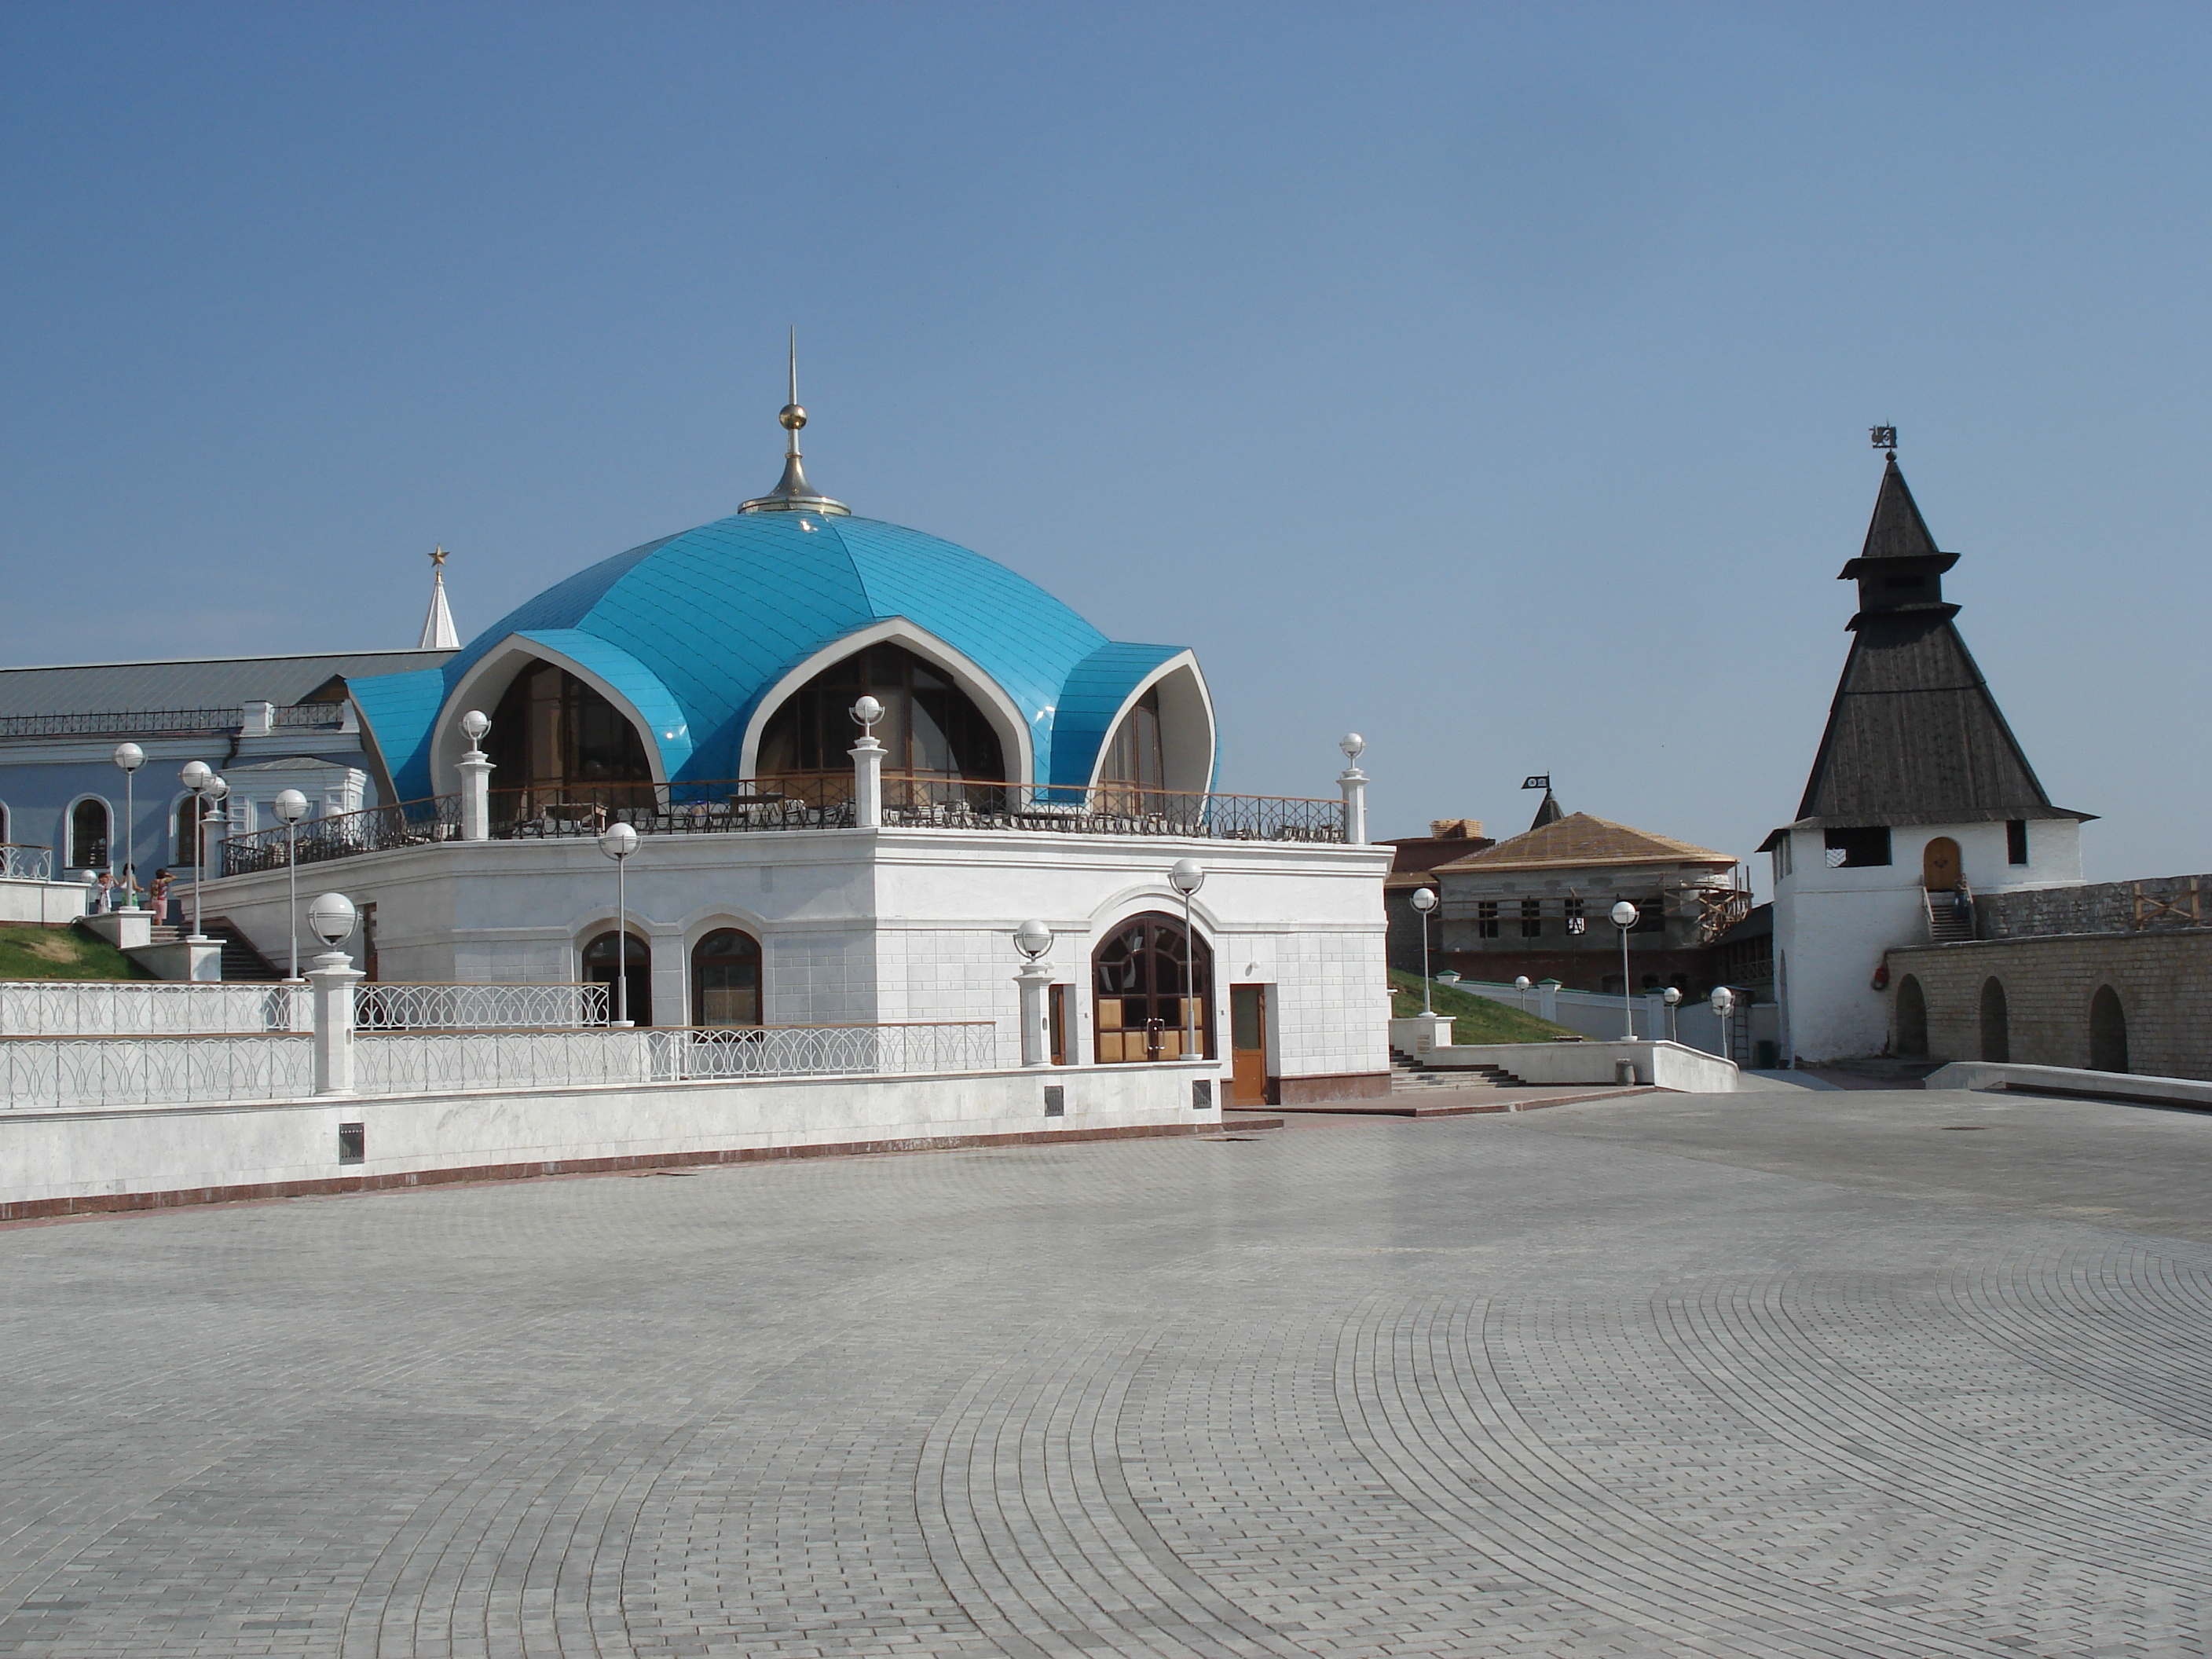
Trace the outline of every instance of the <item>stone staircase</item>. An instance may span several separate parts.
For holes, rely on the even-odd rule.
[[[256,950],[239,928],[223,917],[209,917],[204,921],[204,936],[222,941],[221,978],[224,982],[273,983],[282,981],[283,973]],[[175,943],[187,935],[185,928],[173,924],[157,923],[151,925],[149,944],[155,946]]]
[[[1529,1086],[1525,1080],[1498,1066],[1486,1064],[1468,1067],[1436,1068],[1394,1047],[1391,1051],[1392,1092],[1395,1094],[1430,1091],[1462,1091],[1473,1088],[1515,1088]]]
[[[1931,943],[1938,944],[1972,941],[1977,935],[1975,924],[1971,913],[1964,916],[1960,915],[1949,893],[1929,893],[1923,890],[1923,899],[1929,920]]]

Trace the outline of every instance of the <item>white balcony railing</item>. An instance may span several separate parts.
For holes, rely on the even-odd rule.
[[[309,1030],[312,1018],[308,993],[303,985],[173,982],[0,981],[0,1036],[162,1036],[299,1031]]]
[[[605,1025],[610,1018],[608,985],[568,982],[538,984],[386,983],[362,983],[355,989],[355,1025],[361,1031],[446,1030],[476,1031],[506,1030],[541,1030]]]
[[[0,1037],[0,1103],[9,1110],[116,1108],[250,1100],[273,1101],[299,1099],[311,1093],[313,1037],[302,1033],[188,1036]]]

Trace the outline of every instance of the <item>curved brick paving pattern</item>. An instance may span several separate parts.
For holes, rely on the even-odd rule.
[[[936,1655],[1230,1656],[2203,1655],[2212,1546],[2212,1242],[2174,1236],[2174,1182],[2212,1181],[2212,1121],[2062,1103],[2009,1110],[2002,1160],[1923,1135],[1941,1101],[1856,1097],[1829,1131],[1764,1097],[1564,1109],[1534,1120],[1361,1123],[1249,1139],[1030,1148],[295,1202],[1,1230],[0,1654],[405,1656]],[[2022,1208],[2004,1170],[2074,1162],[2096,1201]]]

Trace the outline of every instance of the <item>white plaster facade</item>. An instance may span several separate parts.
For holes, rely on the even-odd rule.
[[[690,1024],[691,951],[709,932],[734,927],[757,938],[763,951],[763,1020],[772,1025],[988,1019],[997,1023],[1002,1064],[1020,1064],[1015,927],[1033,917],[1054,929],[1053,983],[1072,987],[1071,1066],[1093,1062],[1091,953],[1122,921],[1142,912],[1184,913],[1167,874],[1177,859],[1196,858],[1208,873],[1189,913],[1213,955],[1215,982],[1208,997],[1221,1075],[1231,1069],[1222,1012],[1231,984],[1267,987],[1267,1074],[1307,1091],[1388,1085],[1382,883],[1391,849],[1342,844],[912,828],[648,835],[627,865],[628,927],[651,946],[653,1020],[662,1026]],[[589,838],[434,842],[301,867],[300,904],[328,890],[374,908],[378,977],[392,981],[550,982],[581,978],[583,947],[614,924],[616,868]],[[240,927],[267,958],[283,962],[289,948],[286,874],[281,869],[210,881],[205,903]]]
[[[1931,942],[1922,876],[1925,848],[1938,837],[1948,837],[1960,847],[1961,874],[1974,895],[2072,884],[2081,881],[2080,823],[2071,817],[2033,819],[2027,823],[2028,862],[2009,863],[2005,822],[1897,825],[1890,830],[1892,862],[1885,866],[1833,867],[1827,864],[1823,830],[1795,828],[1779,832],[1772,848],[1777,994],[1783,1008],[1783,1054],[1808,1064],[1879,1054],[1887,1041],[1887,1005],[1873,981],[1887,949]]]

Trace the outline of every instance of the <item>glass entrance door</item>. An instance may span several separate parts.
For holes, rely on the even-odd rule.
[[[1094,952],[1095,1031],[1099,1064],[1155,1062],[1214,1054],[1210,1015],[1202,991],[1212,981],[1211,951],[1202,939],[1188,942],[1181,920],[1161,913],[1146,913],[1123,921]],[[1192,976],[1202,992],[1194,998],[1188,994]]]

